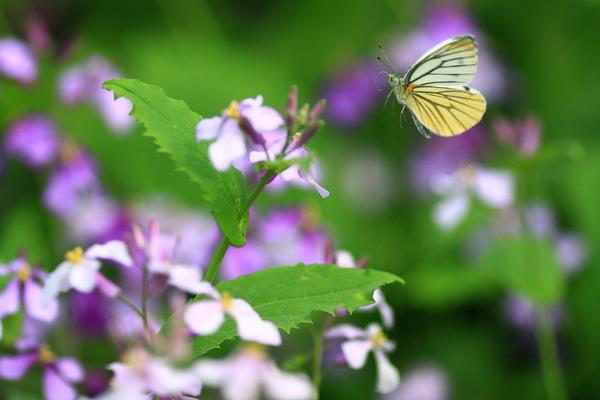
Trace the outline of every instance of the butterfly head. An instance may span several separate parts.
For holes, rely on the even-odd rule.
[[[388,85],[389,83],[390,87],[395,88],[401,86],[403,82],[403,78],[400,76],[396,74],[392,73],[389,73],[387,74],[388,78]]]

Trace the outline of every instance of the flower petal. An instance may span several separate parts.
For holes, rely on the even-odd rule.
[[[363,367],[366,361],[369,352],[372,348],[372,342],[365,340],[350,340],[350,341],[343,342],[341,346],[344,357],[350,367],[354,369],[359,369]]]
[[[330,329],[326,332],[325,337],[327,339],[343,338],[350,339],[366,338],[366,334],[364,330],[349,324],[339,324]]]
[[[310,380],[305,374],[294,374],[282,372],[273,364],[270,369],[269,367],[263,375],[264,387],[267,397],[274,400],[306,400],[315,398],[315,390]]]
[[[100,269],[101,263],[94,259],[84,259],[81,263],[74,265],[69,272],[69,282],[72,287],[77,290],[86,293],[91,292],[95,288],[97,280],[97,271]]]
[[[335,258],[336,264],[338,267],[345,268],[354,268],[356,267],[356,263],[352,254],[349,252],[345,250],[339,250],[335,252]]]
[[[469,198],[467,193],[459,193],[459,194],[451,196],[443,200],[435,207],[434,214],[434,219],[438,226],[445,230],[449,230],[455,227],[462,219],[468,210],[469,204]]]
[[[218,301],[207,300],[209,301],[201,301],[188,305],[184,313],[184,319],[190,330],[199,335],[208,335],[216,332],[222,324],[224,319],[224,315],[221,303]]]
[[[155,359],[151,359],[145,368],[147,376],[148,388],[152,393],[162,396],[176,395],[185,393],[197,396],[200,394],[202,386],[199,377],[191,371],[177,370],[171,367],[161,360]]]
[[[222,130],[216,141],[209,146],[209,156],[214,167],[218,170],[223,171],[228,169],[234,160],[240,158],[246,154],[246,147],[243,133],[239,129],[235,120],[228,120],[224,125]]]
[[[27,281],[24,285],[24,300],[26,309],[28,315],[36,319],[47,322],[51,322],[56,316],[58,312],[58,302],[55,298],[46,305],[42,303],[42,288],[36,283],[32,281]]]
[[[9,283],[0,294],[0,318],[18,311],[20,303],[20,283],[18,279],[12,279]]]
[[[57,360],[54,364],[62,378],[63,378],[68,382],[74,382],[72,383],[80,382],[84,377],[84,371],[80,363],[76,360],[72,358],[62,358]]]
[[[491,207],[502,208],[512,205],[514,196],[514,182],[513,177],[510,173],[483,169],[479,168],[476,172],[474,184],[474,190],[482,200]]]
[[[174,286],[183,291],[194,294],[198,294],[203,291],[213,292],[206,286],[207,282],[202,282],[201,277],[201,273],[198,267],[183,265],[176,265],[169,268],[169,284]],[[218,299],[218,292],[216,297]],[[210,296],[214,298],[216,296]]]
[[[385,354],[380,350],[374,350],[375,358],[377,366],[377,384],[376,389],[379,394],[386,394],[391,392],[397,388],[400,382],[400,376],[396,367],[392,365]]]
[[[72,265],[69,261],[65,261],[58,266],[54,271],[50,273],[43,287],[41,299],[43,305],[48,305],[57,297],[59,293],[67,290],[70,288],[69,281],[69,275]]]
[[[36,353],[27,354],[14,356],[8,356],[0,357],[0,377],[9,380],[17,380],[21,379],[32,365],[38,361],[38,357]]]
[[[97,244],[90,247],[86,250],[85,255],[86,258],[112,261],[126,267],[129,267],[133,265],[133,261],[128,251],[127,246],[124,242],[117,240],[112,240],[102,244]]]
[[[205,118],[200,121],[196,126],[196,141],[207,140],[211,140],[215,138],[219,133],[221,126],[223,122],[223,118],[219,117],[214,117],[210,118]]]
[[[280,114],[274,109],[270,107],[251,107],[249,108],[245,108],[241,110],[242,115],[249,120],[253,128],[259,132],[265,132],[272,131],[280,127],[284,124],[284,121]]]
[[[229,359],[221,360],[204,359],[196,363],[196,364],[192,367],[203,383],[209,386],[217,387],[223,385],[227,378],[231,376],[233,363]]]
[[[264,321],[260,316],[246,301],[239,299],[233,299],[234,304],[229,312],[237,324],[237,329],[240,336],[243,340],[252,341],[268,345],[281,345],[281,337],[277,328],[274,324],[268,321]]]
[[[384,327],[388,329],[392,328],[394,325],[394,314],[393,310],[386,300],[381,289],[379,288],[374,291],[373,298],[374,299],[381,316],[383,323]]]
[[[44,368],[43,379],[43,389],[46,400],[76,400],[76,391],[56,373],[51,366],[47,366]]]

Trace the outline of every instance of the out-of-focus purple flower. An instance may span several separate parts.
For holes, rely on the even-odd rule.
[[[395,348],[395,344],[387,338],[378,324],[371,324],[364,330],[348,324],[340,324],[329,329],[325,335],[325,339],[337,339],[341,338],[346,339],[341,346],[343,354],[348,365],[354,369],[360,369],[364,367],[369,353],[373,352],[377,366],[377,392],[381,394],[386,394],[395,390],[398,386],[400,382],[400,376],[398,370],[391,363],[387,357],[386,353],[392,352]]]
[[[365,61],[346,66],[334,75],[326,85],[324,92],[324,96],[327,100],[328,108],[326,112],[326,116],[328,120],[335,124],[345,128],[352,128],[357,126],[364,121],[377,105],[382,96],[379,87],[384,87],[386,83],[385,78],[381,76],[379,66],[372,62]]]
[[[494,132],[498,139],[503,143],[510,146],[524,155],[530,156],[538,152],[540,144],[542,131],[540,122],[532,116],[527,117],[513,122],[505,118],[497,120],[494,124]]]
[[[56,300],[51,301],[45,307],[42,303],[41,299],[42,287],[41,285],[46,278],[46,273],[42,270],[38,268],[33,268],[29,266],[25,259],[20,258],[5,266],[0,266],[0,276],[9,276],[7,284],[0,293],[0,320],[7,315],[13,314],[23,309],[28,317],[45,322],[50,322],[54,320],[58,313],[59,306]]]
[[[315,390],[310,381],[305,375],[287,373],[280,370],[273,361],[269,359],[264,349],[256,345],[248,345],[224,360],[208,359],[203,359],[198,362],[194,369],[205,385],[220,388],[224,400],[257,400],[262,398],[261,393],[268,399],[279,400],[306,400],[315,398]]]
[[[234,279],[240,276],[255,272],[268,266],[268,259],[263,249],[250,238],[243,247],[237,248],[230,248],[223,260],[222,267],[222,274],[225,279]]]
[[[450,174],[456,171],[460,167],[474,162],[479,154],[486,148],[485,136],[479,127],[476,127],[456,137],[444,138],[434,137],[427,141],[415,154],[411,161],[410,172],[413,186],[418,194],[425,194],[430,192],[433,181],[439,174]]]
[[[66,253],[65,259],[49,276],[45,283],[42,293],[42,304],[48,304],[61,293],[73,288],[80,292],[89,293],[99,286],[100,290],[104,289],[107,295],[114,297],[118,288],[110,286],[110,282],[105,279],[99,278],[101,264],[101,260],[111,261],[124,267],[132,267],[133,261],[124,242],[115,240],[102,244],[96,244],[88,248],[85,252],[81,247],[77,247]]]
[[[447,400],[449,396],[448,378],[440,368],[431,366],[423,366],[412,369],[404,375],[400,384],[396,390],[382,398],[382,400]]]
[[[39,168],[44,167],[53,161],[58,154],[60,147],[60,139],[57,133],[54,123],[47,117],[43,115],[29,115],[19,119],[11,125],[7,131],[4,144],[7,154],[11,155],[18,158],[27,165],[33,168]]]
[[[44,202],[50,211],[62,217],[67,217],[71,211],[75,209],[77,202],[81,194],[90,190],[98,185],[96,171],[96,167],[90,157],[83,152],[69,144],[63,144],[63,164],[54,172],[47,185],[44,192]]]
[[[558,233],[555,216],[551,208],[544,204],[538,203],[527,207],[524,213],[525,222],[526,226],[531,233],[538,238],[549,238],[553,237]]]
[[[589,252],[587,242],[579,235],[573,233],[561,234],[557,239],[556,246],[557,256],[561,264],[567,273],[573,273],[580,269],[586,260]]]
[[[423,54],[428,50],[439,43],[456,35],[471,34],[478,39],[478,71],[471,85],[481,91],[489,102],[500,100],[504,97],[506,90],[506,78],[504,68],[489,49],[479,29],[470,15],[464,10],[455,5],[436,5],[430,9],[424,18],[419,29],[399,40],[392,48],[390,58],[401,70],[405,71]]]
[[[0,40],[0,73],[8,78],[13,79],[23,84],[31,84],[37,79],[38,71],[37,61],[32,51],[27,44],[14,38],[5,38]]]
[[[234,162],[245,156],[247,151],[245,135],[242,123],[249,124],[252,131],[256,137],[251,137],[255,141],[265,140],[260,136],[280,129],[285,125],[282,117],[275,109],[263,105],[263,99],[260,95],[253,99],[249,98],[240,102],[234,101],[224,110],[221,116],[203,119],[196,126],[196,137],[197,141],[209,140],[213,141],[209,147],[209,156],[214,167],[221,171],[227,170]]]
[[[78,331],[87,337],[98,337],[103,335],[107,332],[108,322],[110,316],[108,312],[108,305],[104,296],[98,291],[94,291],[90,293],[75,292],[70,303],[71,313],[71,317]]]
[[[203,385],[193,369],[177,369],[165,360],[151,355],[141,348],[134,348],[125,353],[121,362],[112,363],[108,367],[114,374],[109,390],[95,399],[102,400],[109,400],[125,399],[138,400],[147,399],[149,393],[160,397],[189,398],[185,395],[199,396]]]
[[[45,345],[33,351],[13,356],[4,356],[0,357],[0,377],[9,380],[20,380],[32,366],[37,364],[42,366],[43,370],[43,390],[45,399],[52,400],[76,400],[77,394],[72,385],[81,381],[84,376],[84,371],[80,364],[75,359],[69,358],[57,358],[53,352]]]
[[[195,274],[191,269],[177,268],[171,272],[169,282],[172,285],[186,292],[197,295],[202,294],[210,299],[195,302],[187,305],[184,314],[185,322],[191,331],[198,335],[209,335],[214,333],[220,328],[224,321],[225,315],[230,316],[236,323],[238,333],[241,339],[268,345],[277,346],[281,344],[281,337],[277,328],[272,322],[263,320],[257,312],[244,300],[232,297],[226,292],[220,293],[210,283],[200,280],[199,274]]]
[[[514,198],[514,181],[512,175],[506,171],[491,170],[474,166],[469,166],[461,168],[453,174],[439,174],[432,182],[432,191],[445,198],[434,209],[434,220],[443,229],[452,229],[461,221],[468,211],[470,204],[470,193],[474,194],[488,206],[499,209],[506,208],[512,205]]]
[[[102,88],[103,81],[120,77],[119,71],[107,60],[100,56],[95,56],[81,64],[70,68],[61,75],[58,88],[61,99],[68,104],[76,104],[84,102],[89,102],[95,105],[111,129],[118,133],[125,133],[131,129],[135,123],[135,119],[129,115],[132,108],[132,102],[125,98],[114,99],[113,93]]]
[[[535,328],[535,319],[537,316],[537,311],[534,305],[531,301],[524,297],[516,295],[508,295],[504,302],[504,310],[507,320],[516,328],[525,332],[533,332]],[[562,324],[563,318],[563,310],[562,306],[554,306],[549,312],[550,320],[555,330]]]

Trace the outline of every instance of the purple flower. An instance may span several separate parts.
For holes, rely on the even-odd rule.
[[[586,260],[589,252],[588,244],[581,236],[573,233],[569,233],[565,234],[561,234],[557,239],[556,246],[557,256],[561,264],[567,273],[570,274],[579,270]]]
[[[326,114],[327,118],[332,122],[345,128],[352,128],[357,126],[367,118],[379,102],[381,95],[378,84],[383,87],[385,83],[380,74],[380,69],[374,62],[360,62],[355,64],[347,66],[336,74],[327,84],[325,90],[325,98],[327,99],[328,107]]]
[[[504,118],[497,120],[494,124],[494,132],[497,138],[503,143],[510,146],[524,155],[529,156],[536,154],[540,146],[541,136],[541,124],[535,117],[530,116],[523,119],[512,122]]]
[[[504,310],[507,320],[516,328],[525,332],[533,332],[535,328],[535,318],[537,318],[537,311],[534,304],[525,297],[516,295],[510,295],[505,298],[504,305]],[[563,320],[563,310],[562,306],[555,306],[549,310],[550,319],[552,324],[555,329],[561,325]]]
[[[39,168],[44,167],[51,163],[58,154],[60,146],[60,139],[57,133],[55,125],[48,117],[41,115],[29,115],[21,118],[12,124],[6,132],[5,143],[6,153],[18,158],[27,165],[33,168]]]
[[[422,21],[420,29],[408,35],[396,43],[391,52],[392,61],[403,70],[407,69],[425,52],[437,44],[455,35],[472,34],[478,38],[478,72],[472,82],[472,86],[478,88],[485,96],[488,101],[500,100],[505,94],[506,79],[504,70],[494,55],[490,52],[480,31],[471,17],[465,10],[453,5],[442,5],[431,8]]]
[[[268,259],[263,249],[250,238],[243,247],[235,248],[230,248],[223,260],[222,267],[222,274],[225,279],[234,279],[240,276],[254,272],[255,272],[268,266]]]
[[[67,217],[75,208],[79,199],[81,194],[97,187],[98,184],[96,167],[91,158],[69,143],[63,146],[63,163],[54,173],[47,184],[44,193],[44,202],[50,211],[62,217]]]
[[[423,366],[415,368],[404,374],[402,381],[395,391],[385,396],[382,400],[447,400],[449,397],[448,378],[441,369],[431,366]]]
[[[246,143],[243,123],[249,123],[252,131],[259,136],[251,138],[255,141],[260,141],[263,134],[275,131],[284,126],[284,121],[280,114],[272,108],[263,105],[263,99],[260,95],[253,99],[249,98],[240,102],[234,101],[224,110],[221,116],[203,119],[196,126],[196,139],[200,141],[207,140],[212,141],[209,147],[209,156],[214,167],[221,171],[227,170],[233,163],[246,155]]]
[[[42,304],[41,298],[43,281],[47,278],[44,271],[38,268],[31,268],[26,261],[20,258],[12,262],[6,266],[0,266],[0,276],[4,276],[9,275],[8,283],[0,293],[0,320],[7,315],[13,314],[17,312],[22,308],[27,316],[40,321],[46,322],[50,322],[54,320],[58,313],[58,302],[54,300],[45,305]]]
[[[76,104],[84,102],[88,102],[96,106],[106,122],[112,130],[118,133],[123,133],[129,131],[135,123],[135,119],[129,115],[132,108],[132,102],[125,98],[114,99],[113,93],[102,88],[103,81],[119,77],[121,75],[110,62],[102,57],[96,56],[79,65],[72,67],[64,72],[60,77],[58,88],[61,99],[68,104]]]
[[[43,389],[45,398],[49,400],[76,400],[77,394],[72,385],[81,381],[84,376],[84,372],[80,364],[75,360],[71,358],[57,358],[55,355],[47,346],[44,345],[33,351],[13,356],[4,356],[0,357],[0,377],[9,380],[20,380],[32,366],[37,364],[42,366],[43,370]]]
[[[33,53],[27,44],[14,38],[5,38],[0,40],[0,74],[24,84],[32,84],[38,77],[37,62]]]
[[[98,337],[103,335],[107,330],[109,320],[108,307],[106,300],[99,291],[94,291],[90,293],[75,292],[70,303],[71,317],[75,325],[79,332],[87,337]]]

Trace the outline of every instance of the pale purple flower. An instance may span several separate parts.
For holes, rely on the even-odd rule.
[[[456,35],[470,34],[476,36],[478,43],[478,72],[470,85],[481,91],[489,102],[500,100],[506,95],[506,74],[503,67],[488,47],[484,37],[470,15],[464,10],[454,5],[438,5],[431,8],[424,18],[419,29],[405,36],[394,45],[390,53],[390,57],[396,66],[400,67],[401,72],[405,71],[423,54],[431,48],[441,42]]]
[[[80,364],[75,360],[71,358],[57,358],[51,350],[46,346],[42,346],[33,351],[12,356],[4,356],[0,357],[0,377],[9,380],[20,380],[34,364],[41,365],[43,369],[42,384],[45,399],[50,400],[76,400],[77,394],[72,385],[81,381],[84,376],[84,372]]]
[[[77,241],[84,240],[88,242],[101,241],[105,241],[121,237],[124,232],[127,231],[130,225],[128,219],[120,205],[106,195],[103,191],[98,189],[80,193],[76,201],[68,214],[63,215],[64,223],[69,229],[70,236]]]
[[[14,38],[4,38],[0,40],[0,74],[24,84],[31,84],[37,79],[38,71],[37,61],[32,51],[26,43]]]
[[[211,299],[203,300],[192,303],[187,306],[184,313],[185,322],[191,331],[198,335],[210,335],[218,331],[225,319],[226,314],[236,322],[238,333],[241,339],[268,345],[281,345],[281,337],[277,328],[273,323],[263,320],[257,312],[245,301],[241,299],[234,298],[227,292],[219,293],[210,283],[200,280],[200,276],[195,269],[185,268],[173,268],[170,272],[170,284],[186,292],[194,294],[203,294]]]
[[[463,167],[451,174],[438,174],[432,181],[432,191],[437,194],[443,196],[442,200],[436,207],[434,211],[434,220],[442,229],[449,230],[459,224],[468,211],[470,204],[470,194],[476,195],[484,203],[493,208],[500,209],[510,207],[514,199],[514,180],[511,174],[506,171],[493,170],[471,165]]]
[[[373,62],[359,62],[346,66],[335,74],[327,84],[324,92],[328,105],[326,113],[327,119],[332,122],[345,128],[351,128],[355,127],[365,120],[378,104],[382,96],[378,86],[384,87],[385,83],[385,78],[381,76],[379,66]]]
[[[65,144],[65,153],[70,153],[65,157],[63,157],[63,163],[54,173],[47,184],[44,193],[44,202],[50,211],[62,217],[68,216],[76,206],[77,203],[82,194],[98,188],[98,183],[96,167],[94,163],[88,155],[75,148],[71,151],[71,144]]]
[[[395,348],[395,344],[388,340],[378,324],[371,324],[364,330],[348,324],[342,324],[333,327],[326,332],[325,338],[330,339],[346,339],[341,346],[344,357],[348,365],[353,369],[359,369],[363,368],[366,362],[368,355],[371,351],[374,355],[377,367],[377,383],[376,388],[378,393],[382,394],[386,394],[391,392],[397,388],[400,382],[400,376],[396,367],[392,365],[387,357],[386,353],[392,352]]]
[[[432,366],[422,366],[410,370],[404,375],[401,383],[395,391],[383,397],[382,400],[447,400],[449,397],[449,388],[447,376],[440,368]]]
[[[108,300],[103,294],[98,291],[94,291],[90,293],[74,292],[69,305],[71,318],[76,329],[83,335],[87,337],[99,337],[103,335],[107,332],[110,317]]]
[[[114,374],[109,390],[96,398],[103,400],[119,400],[123,399],[134,400],[143,400],[148,399],[150,395],[181,398],[187,395],[199,397],[202,389],[202,383],[193,369],[182,369],[172,366],[167,360],[150,355],[143,348],[134,348],[125,353],[121,362],[112,363],[108,367]]]
[[[224,400],[257,400],[262,398],[261,393],[268,399],[277,400],[309,400],[315,398],[315,389],[306,375],[302,374],[294,374],[281,371],[267,355],[265,350],[261,347],[256,345],[250,345],[242,348],[229,357],[223,360],[209,359],[202,359],[195,365],[195,371],[205,385],[220,388]]]
[[[129,115],[132,108],[132,102],[125,98],[115,99],[113,93],[102,88],[103,81],[120,77],[119,71],[107,60],[100,56],[94,56],[81,64],[70,68],[60,76],[58,88],[60,97],[66,104],[75,104],[86,102],[93,104],[99,111],[110,128],[117,133],[124,133],[130,130],[135,123],[135,119]]]
[[[531,115],[520,120],[513,121],[503,118],[494,122],[494,132],[497,138],[503,143],[510,146],[522,154],[528,156],[534,155],[538,151],[541,140],[541,123]]]
[[[559,261],[567,273],[573,273],[580,269],[585,262],[587,258],[589,251],[588,245],[584,238],[577,234],[573,233],[560,234],[556,242],[556,250]]]
[[[65,260],[49,275],[42,292],[42,303],[47,304],[57,297],[59,293],[67,291],[72,288],[81,292],[88,293],[94,290],[99,283],[108,283],[109,280],[99,279],[99,271],[102,264],[101,260],[111,261],[116,263],[125,267],[129,267],[133,265],[133,261],[124,242],[114,240],[103,244],[96,244],[90,247],[84,252],[81,247],[77,247],[66,253]],[[114,291],[114,287],[108,290]]]
[[[221,171],[227,170],[234,162],[245,156],[247,152],[245,134],[240,125],[243,121],[247,121],[256,132],[261,135],[275,131],[283,127],[284,121],[280,114],[274,109],[263,105],[263,97],[259,95],[254,99],[249,98],[240,102],[234,101],[224,110],[221,116],[203,119],[196,125],[196,137],[198,141],[208,140],[213,142],[209,145],[209,156],[214,167]]]
[[[523,296],[517,295],[508,295],[505,299],[503,304],[505,316],[514,327],[525,332],[533,332],[535,329],[536,320],[538,311],[532,301]],[[552,307],[549,311],[549,315],[552,326],[556,329],[562,324],[564,312],[563,308],[561,305]]]
[[[58,154],[60,146],[60,139],[57,133],[55,125],[51,119],[43,115],[29,115],[21,118],[14,122],[7,130],[4,142],[6,153],[19,159],[27,165],[33,168],[39,168],[44,167],[51,163]]]
[[[524,214],[525,224],[529,231],[537,238],[552,238],[558,234],[556,219],[553,211],[547,204],[537,203],[526,208]]]
[[[0,276],[8,276],[8,282],[0,292],[0,322],[3,317],[17,312],[22,308],[28,317],[45,322],[50,322],[54,320],[58,313],[58,302],[54,300],[44,306],[41,301],[42,285],[46,277],[46,273],[42,269],[30,267],[24,259],[20,258],[5,266],[0,266]]]
[[[224,278],[229,280],[234,279],[240,276],[255,272],[268,266],[268,259],[264,249],[251,238],[249,238],[244,246],[236,248],[234,247],[229,249],[224,258],[222,264],[221,272]]]

